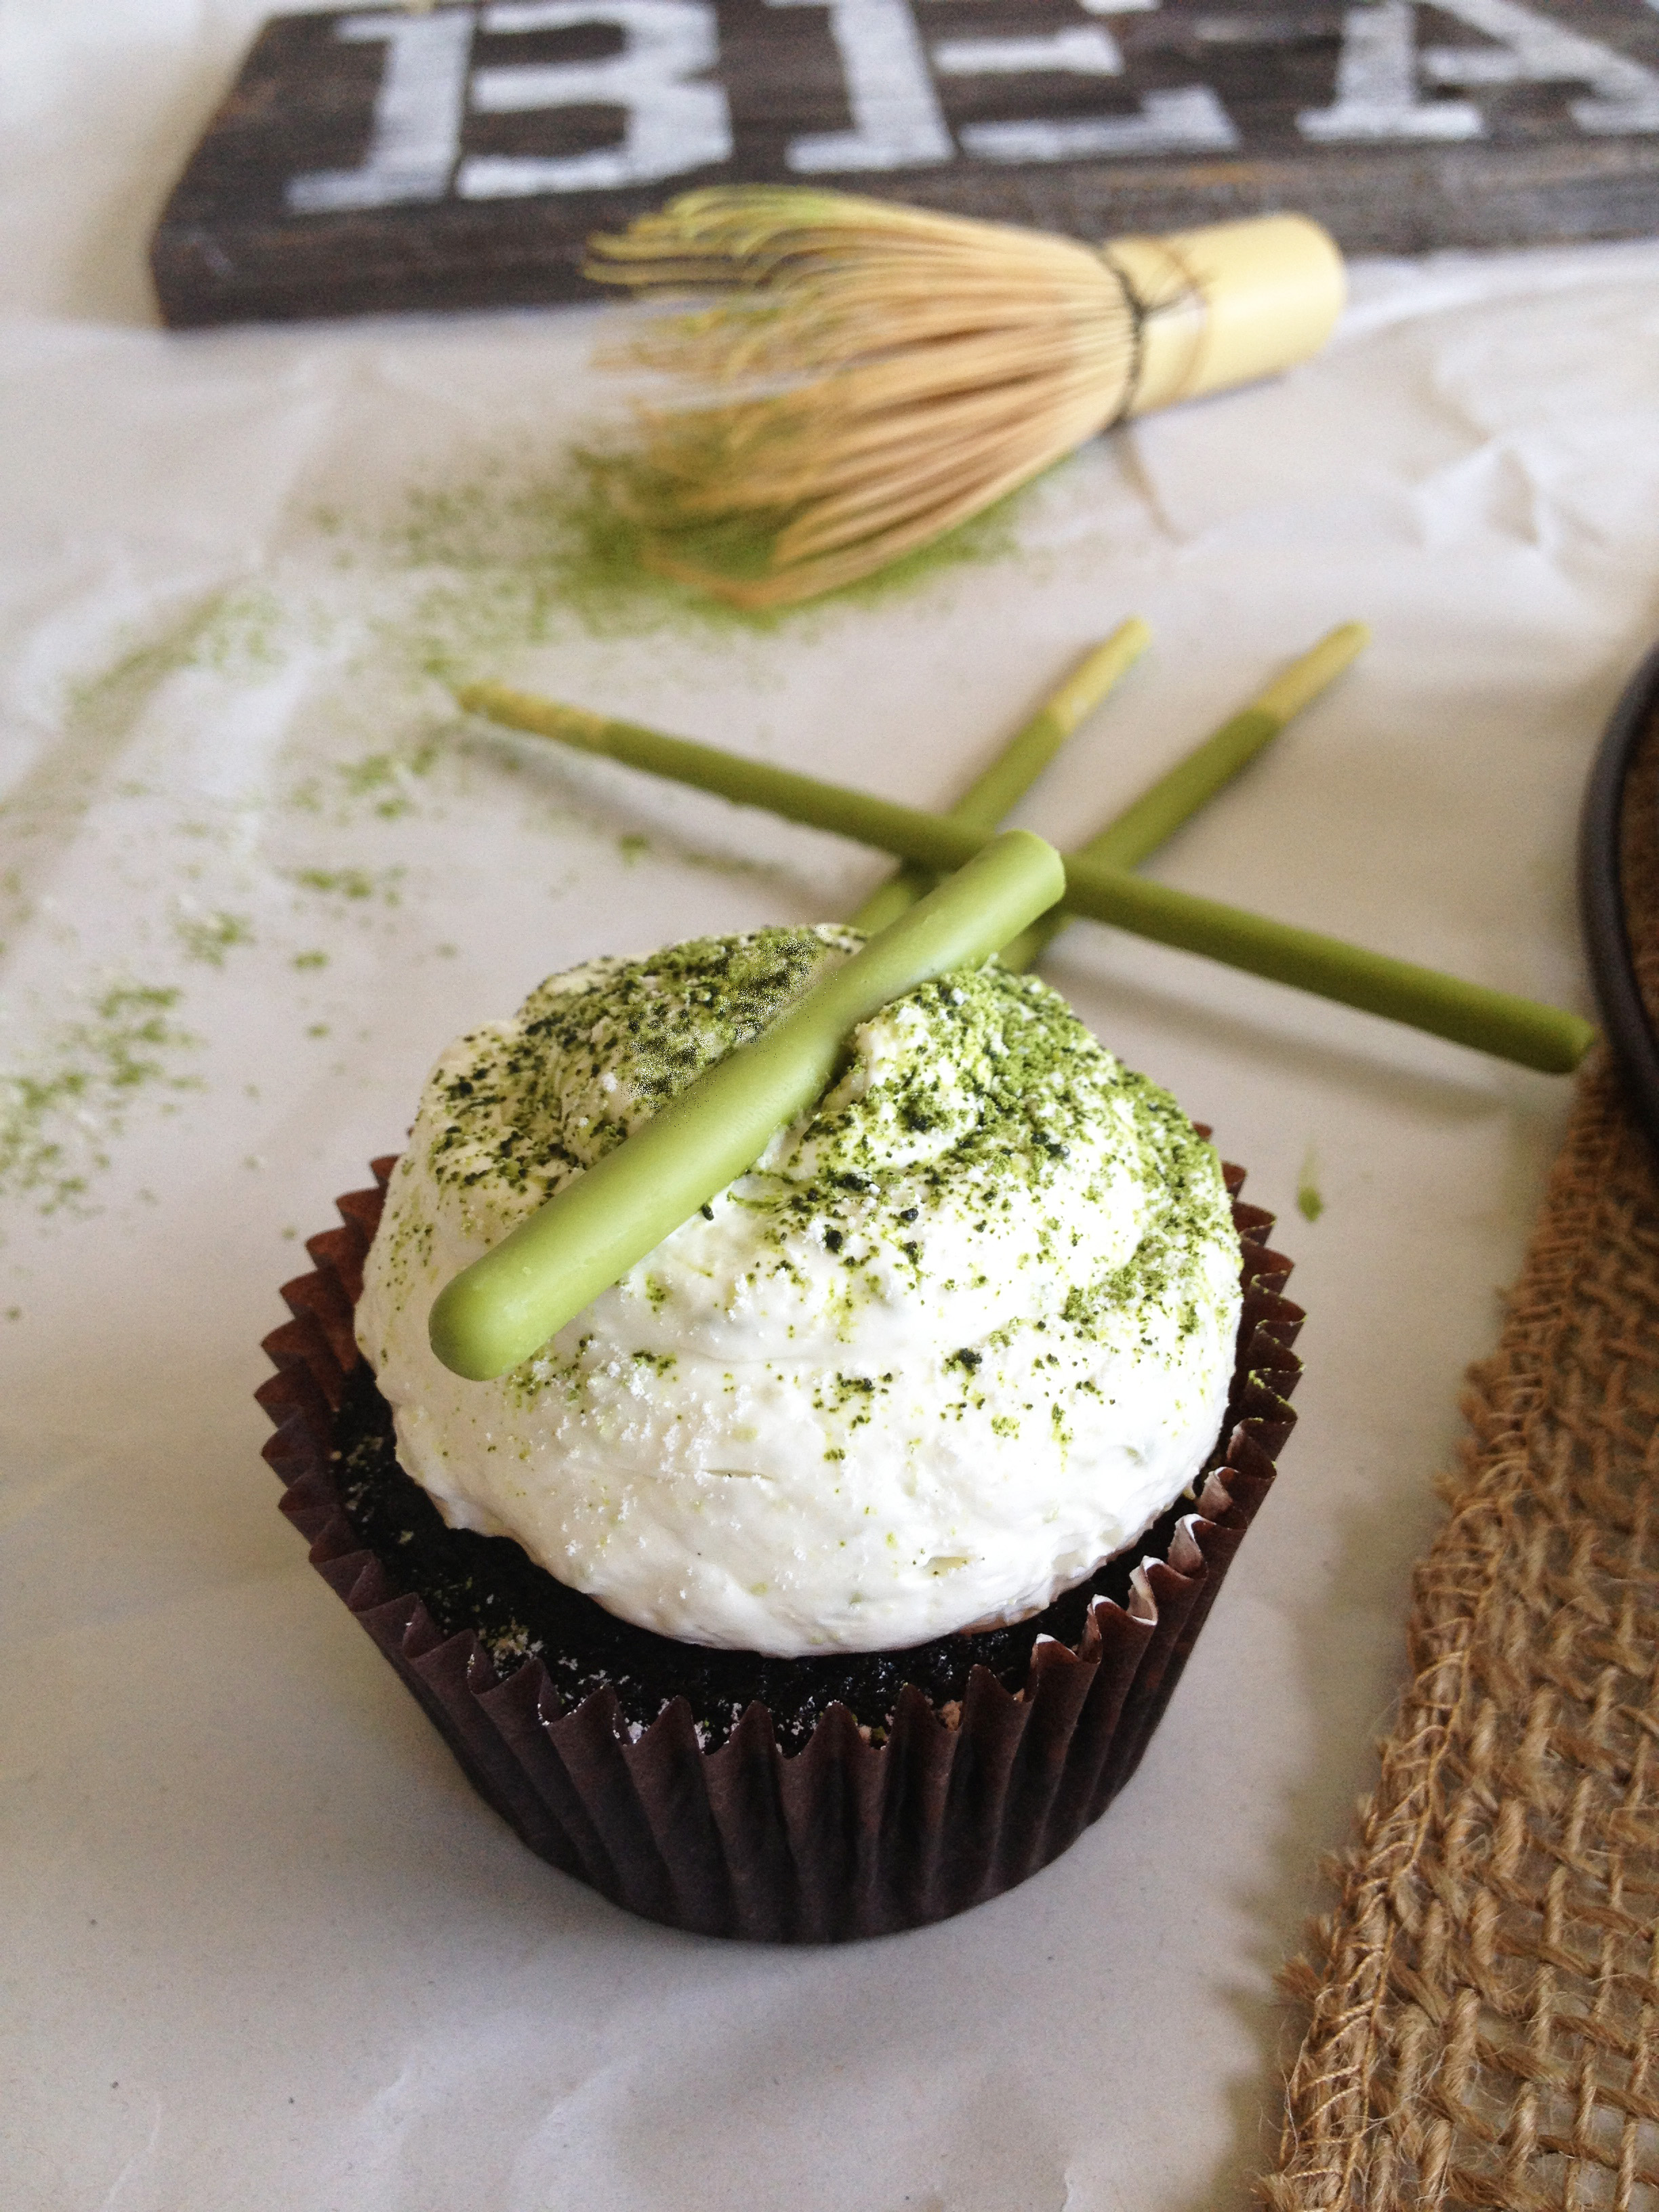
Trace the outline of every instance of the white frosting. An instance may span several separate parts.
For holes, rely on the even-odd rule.
[[[368,1262],[357,1334],[395,1414],[400,1459],[452,1524],[514,1537],[540,1565],[624,1619],[681,1640],[784,1655],[902,1648],[957,1629],[1025,1616],[1135,1539],[1192,1481],[1215,1442],[1227,1396],[1239,1307],[1238,1249],[1216,1159],[1165,1094],[1121,1068],[1043,984],[993,968],[950,977],[888,1007],[854,1034],[847,1072],[815,1111],[520,1369],[485,1384],[451,1375],[428,1349],[427,1318],[437,1291],[556,1189],[858,941],[829,928],[698,941],[641,962],[598,962],[541,985],[514,1021],[488,1025],[452,1045],[429,1079]]]

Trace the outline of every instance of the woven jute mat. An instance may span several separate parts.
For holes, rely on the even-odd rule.
[[[1444,1486],[1449,1516],[1416,1575],[1408,1632],[1409,1680],[1352,1848],[1336,1869],[1340,1901],[1285,1978],[1310,2020],[1286,2085],[1285,2130],[1276,2170],[1259,2188],[1274,2208],[1506,2207],[1514,2212],[1659,2211],[1659,1170],[1604,1061],[1585,1073],[1496,1355],[1472,1372],[1462,1462]],[[1626,896],[1648,1002],[1659,1002],[1659,749],[1650,737],[1626,820]]]

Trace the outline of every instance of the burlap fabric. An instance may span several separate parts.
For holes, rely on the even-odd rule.
[[[1502,2207],[1522,2212],[1659,2207],[1659,1174],[1604,1062],[1585,1073],[1496,1356],[1472,1373],[1462,1463],[1445,1486],[1449,1518],[1417,1574],[1408,1634],[1410,1681],[1353,1848],[1336,1870],[1340,1899],[1285,1978],[1312,2017],[1288,2081],[1280,2160],[1260,2195],[1276,2208]],[[1650,796],[1657,765],[1650,737],[1626,811],[1626,893],[1649,1005],[1659,1000],[1659,826]]]

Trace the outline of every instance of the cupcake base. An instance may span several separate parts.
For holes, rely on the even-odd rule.
[[[945,1640],[961,1649],[957,1695],[948,1652],[921,1671],[933,1693],[905,1680],[888,1711],[858,1713],[832,1698],[817,1719],[751,1698],[737,1715],[672,1696],[646,1725],[636,1686],[602,1683],[572,1702],[538,1654],[520,1658],[498,1624],[460,1625],[447,1586],[426,1601],[386,1528],[373,1548],[352,1518],[353,1458],[379,1402],[354,1342],[353,1310],[392,1159],[374,1162],[377,1186],[339,1200],[343,1225],[308,1242],[315,1270],[283,1287],[294,1319],[264,1340],[278,1370],[257,1394],[277,1426],[264,1455],[287,1486],[283,1509],[310,1540],[312,1562],[362,1624],[438,1728],[476,1788],[535,1852],[632,1911],[695,1932],[775,1942],[836,1942],[944,1919],[1012,1887],[1060,1854],[1133,1775],[1241,1540],[1273,1479],[1275,1458],[1291,1429],[1301,1311],[1281,1295],[1291,1264],[1264,1244],[1273,1218],[1238,1200],[1243,1171],[1225,1170],[1243,1246],[1244,1305],[1229,1413],[1194,1505],[1181,1500],[1124,1556],[1020,1631]],[[880,1655],[884,1686],[902,1677],[907,1654]]]

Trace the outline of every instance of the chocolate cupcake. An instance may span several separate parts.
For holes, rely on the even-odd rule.
[[[1269,1224],[1163,1093],[1119,1067],[1043,985],[993,969],[943,977],[862,1027],[836,1086],[739,1181],[499,1384],[434,1380],[421,1328],[435,1286],[767,1019],[843,941],[799,929],[677,947],[649,962],[599,963],[541,987],[515,1020],[464,1038],[438,1065],[396,1179],[341,1201],[345,1227],[312,1242],[317,1270],[284,1290],[295,1320],[267,1341],[280,1371],[260,1394],[280,1427],[268,1450],[318,1565],[419,1697],[481,1791],[539,1853],[637,1912],[701,1931],[776,1940],[837,1940],[934,1921],[1010,1887],[1063,1850],[1132,1773],[1288,1434],[1298,1311],[1280,1296],[1289,1265],[1264,1248]]]

